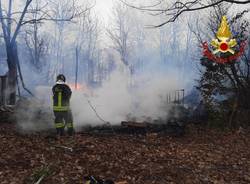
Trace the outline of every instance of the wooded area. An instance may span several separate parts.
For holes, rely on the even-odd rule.
[[[56,183],[111,184],[137,184],[226,183],[250,183],[250,120],[250,0],[196,0],[192,1],[146,0],[103,0],[0,0],[0,159],[0,184],[52,184]]]

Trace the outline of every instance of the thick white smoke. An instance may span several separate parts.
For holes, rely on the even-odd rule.
[[[75,91],[72,97],[71,104],[74,115],[75,121],[78,125],[84,125],[89,124],[94,125],[102,123],[98,118],[93,110],[87,100],[89,100],[98,113],[104,120],[114,124],[121,122],[121,120],[125,120],[127,114],[131,111],[132,105],[132,101],[130,93],[128,87],[128,81],[127,76],[121,74],[117,72],[114,72],[109,81],[105,82],[102,87],[98,89],[93,91],[91,96],[84,96],[84,91]]]
[[[168,108],[166,105],[166,97],[168,93],[174,89],[179,89],[182,85],[177,83],[177,75],[169,74],[169,76],[160,74],[148,76],[142,76],[136,79],[136,83],[141,84],[131,88],[129,84],[128,77],[126,74],[116,71],[111,76],[110,80],[105,82],[102,87],[92,92],[92,95],[88,96],[84,95],[84,91],[74,91],[71,102],[72,110],[74,114],[75,123],[79,126],[86,125],[96,125],[102,123],[91,108],[87,100],[89,100],[97,112],[104,120],[113,124],[118,124],[122,121],[126,120],[129,118],[134,118],[139,121],[144,121],[149,119],[166,119]]]
[[[73,90],[71,101],[71,107],[74,118],[74,123],[77,128],[87,125],[99,125],[105,123],[99,119],[91,106],[92,105],[100,117],[106,121],[114,125],[118,124],[122,121],[134,118],[138,121],[147,121],[166,118],[169,107],[166,103],[167,94],[176,89],[180,89],[185,84],[181,84],[178,80],[178,73],[158,74],[160,73],[154,74],[141,75],[133,80],[134,85],[131,87],[131,81],[129,76],[123,72],[116,71],[111,74],[110,80],[103,83],[102,87],[92,90]],[[36,99],[30,101],[28,107],[18,113],[19,126],[25,130],[42,130],[53,127],[52,99],[51,98],[52,94],[51,87],[45,86],[40,86],[36,88]],[[41,119],[37,119],[38,116]]]

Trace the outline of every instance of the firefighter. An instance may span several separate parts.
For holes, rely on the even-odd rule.
[[[61,135],[60,136],[64,135],[64,131],[66,125],[67,128],[67,131],[70,136],[72,136],[74,132],[73,123],[73,119],[70,107],[70,100],[72,92],[70,88],[66,83],[65,85],[66,80],[65,76],[63,74],[59,74],[56,79],[56,83],[53,87],[52,89],[53,95],[53,109],[55,117],[55,126],[57,131],[57,135]]]

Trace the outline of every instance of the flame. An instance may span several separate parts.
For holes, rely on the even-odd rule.
[[[77,83],[76,85],[72,83],[69,83],[68,86],[73,90],[80,90],[84,91],[88,89],[87,88],[85,85]]]
[[[76,83],[78,84],[76,85],[73,83],[69,83],[67,84],[72,90],[73,91],[80,91],[84,93],[85,95],[89,96],[93,96],[93,91],[90,89],[92,88],[90,88],[85,84]]]

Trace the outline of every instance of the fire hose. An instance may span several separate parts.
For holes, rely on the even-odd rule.
[[[87,101],[89,105],[99,120],[100,120],[106,124],[111,124],[109,122],[104,120],[98,113],[95,107],[94,107],[89,99],[87,99]]]
[[[86,97],[86,94],[85,97],[90,107],[93,111],[98,119],[103,122],[106,123],[104,124],[110,126],[111,129],[114,134],[115,132],[110,122],[104,120],[98,113],[96,109],[92,104],[90,100]]]

